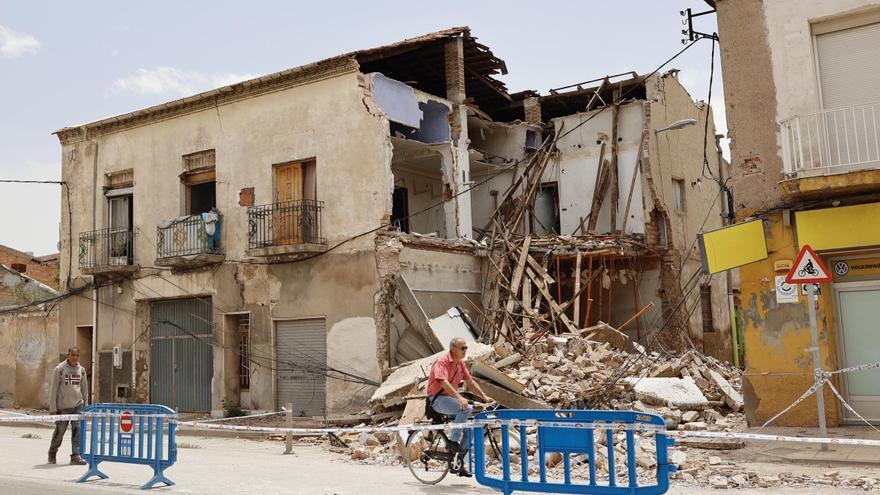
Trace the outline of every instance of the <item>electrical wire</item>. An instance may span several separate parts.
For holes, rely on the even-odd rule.
[[[40,180],[22,180],[4,179],[0,179],[0,183],[21,184],[48,184],[65,185],[68,183],[64,181]]]
[[[523,160],[519,159],[512,164],[499,170],[495,173],[478,182],[472,184],[468,187],[437,203],[431,205],[407,216],[407,219],[414,217],[438,207],[488,182],[506,172],[518,166]],[[291,263],[308,261],[333,251],[343,245],[357,239],[391,226],[391,222],[368,230],[345,239],[335,244],[323,252],[300,258],[295,260],[284,261],[281,263]],[[572,128],[554,137],[549,148],[551,149],[562,139],[595,118],[610,107],[606,105],[586,119],[580,122]],[[694,45],[700,40],[693,41],[661,64],[650,73],[642,78],[643,81],[651,77]],[[76,292],[70,291],[57,297],[32,303],[32,305],[43,304],[55,300],[60,300],[80,292],[87,290],[88,285],[81,288]],[[354,377],[364,383],[369,383],[375,385],[379,384],[363,377],[354,376],[350,374],[329,367],[324,371],[330,371],[341,374],[350,378]],[[60,181],[30,181],[8,180],[0,180],[0,182],[11,183],[41,183],[66,184]],[[636,89],[637,86],[633,86],[618,98],[623,99]],[[165,321],[175,326],[194,337],[197,337],[187,330],[172,323]],[[18,307],[11,310],[0,311],[1,314],[22,309],[22,307]],[[662,327],[655,335],[654,340],[663,331]],[[112,285],[122,283],[122,280],[107,285]],[[240,260],[227,260],[230,262],[243,262]],[[263,262],[267,264],[272,264],[275,262]],[[677,312],[678,305],[673,313]],[[70,260],[67,267],[70,268]],[[218,345],[215,341],[212,345]],[[168,281],[168,279],[161,277],[164,280]],[[713,68],[714,66],[714,55],[713,57]],[[261,262],[254,262],[252,263],[258,264]],[[293,363],[287,363],[291,365],[296,365]],[[71,211],[68,207],[69,215]],[[68,275],[68,284],[70,278]]]

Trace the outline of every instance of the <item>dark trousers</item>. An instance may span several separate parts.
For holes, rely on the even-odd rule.
[[[72,454],[77,456],[80,452],[80,420],[74,421],[57,421],[50,445],[50,453],[55,454],[61,445],[69,423],[72,423],[71,429],[72,429],[71,439],[72,443]],[[60,409],[57,414],[78,414],[83,406],[78,407],[67,409]]]

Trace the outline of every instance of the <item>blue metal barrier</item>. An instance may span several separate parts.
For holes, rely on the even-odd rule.
[[[175,483],[163,475],[163,471],[175,463],[177,455],[177,449],[175,437],[177,412],[165,406],[148,404],[112,404],[106,403],[90,405],[82,409],[80,448],[81,456],[88,461],[89,469],[77,482],[84,482],[94,475],[104,480],[109,476],[98,469],[98,464],[105,461],[147,465],[153,468],[154,476],[140,488],[148,489],[160,482],[170,486]],[[108,414],[108,416],[96,416],[88,417],[88,413]],[[167,441],[165,435],[167,429]]]
[[[661,416],[630,411],[600,411],[500,410],[476,415],[476,421],[501,420],[501,461],[502,474],[500,478],[487,475],[486,449],[483,441],[474,441],[474,472],[478,483],[499,490],[508,495],[515,490],[544,493],[615,495],[619,494],[640,495],[665,494],[669,487],[669,476],[677,468],[668,462],[668,447],[674,445],[674,440],[667,437],[662,429],[665,423]],[[655,432],[656,454],[656,484],[638,485],[635,432],[631,429],[594,429],[597,423],[617,425],[646,424],[661,428]],[[537,426],[537,443],[534,462],[538,464],[538,479],[530,479],[527,428],[528,421],[550,422],[567,426]],[[626,438],[626,485],[617,484],[614,441],[615,431],[624,431]],[[519,427],[520,479],[511,477],[510,425],[504,421],[520,421],[525,424]],[[609,471],[607,483],[599,483],[596,468],[596,445],[594,434],[605,434]],[[560,482],[547,480],[546,457],[547,453],[560,453],[562,457],[564,479]],[[587,483],[572,483],[571,456],[577,454],[586,455]],[[483,439],[484,429],[492,425],[483,423],[475,427],[473,438]]]

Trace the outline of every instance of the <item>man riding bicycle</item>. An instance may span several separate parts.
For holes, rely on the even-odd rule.
[[[428,393],[430,406],[435,412],[453,418],[453,423],[463,423],[467,422],[472,409],[468,402],[458,391],[463,381],[465,385],[465,389],[480,396],[484,402],[489,403],[493,402],[492,398],[483,392],[479,385],[474,381],[464,361],[467,350],[467,342],[461,338],[454,338],[450,343],[448,352],[437,360],[433,365],[430,372],[428,382]],[[469,449],[470,441],[470,429],[463,428],[453,430],[450,435],[450,448],[458,451],[463,459]],[[465,477],[471,476],[467,469],[467,463],[462,463],[462,467],[456,474]]]

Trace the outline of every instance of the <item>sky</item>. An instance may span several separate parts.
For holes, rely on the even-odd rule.
[[[683,47],[680,10],[706,11],[709,7],[701,0],[589,0],[552,2],[449,0],[420,9],[418,2],[372,1],[283,2],[279,1],[141,2],[30,2],[0,0],[0,179],[60,180],[61,146],[52,132],[63,127],[86,123],[261,75],[301,65],[357,49],[374,47],[449,27],[465,25],[506,64],[510,74],[499,77],[511,92],[532,89],[545,93],[548,89],[628,71],[647,74]],[[39,255],[57,252],[61,206],[61,188],[57,185],[0,184],[0,244]],[[708,99],[711,41],[703,40],[666,67],[680,69],[679,79],[696,101]],[[718,132],[726,132],[721,73],[717,50],[712,102]],[[716,31],[714,15],[700,17],[696,28],[707,33]]]

